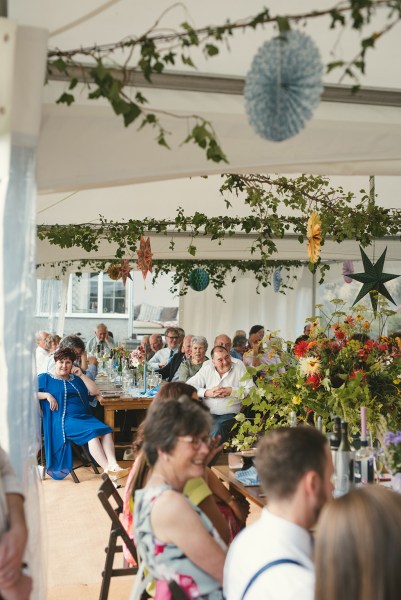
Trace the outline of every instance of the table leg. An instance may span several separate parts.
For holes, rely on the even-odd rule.
[[[104,413],[104,420],[105,424],[111,427],[112,431],[113,439],[114,439],[115,416],[115,410],[111,407],[109,407],[105,406]]]

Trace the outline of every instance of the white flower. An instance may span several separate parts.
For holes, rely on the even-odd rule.
[[[299,359],[299,368],[302,374],[306,375],[315,374],[319,374],[321,369],[321,365],[319,360],[315,357],[303,357]]]

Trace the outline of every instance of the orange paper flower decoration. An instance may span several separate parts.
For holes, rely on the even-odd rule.
[[[318,260],[320,255],[322,238],[321,233],[321,223],[320,218],[317,212],[312,212],[308,220],[307,227],[308,253],[309,261],[312,263],[316,263]]]
[[[125,259],[122,259],[120,264],[113,264],[109,267],[107,272],[110,279],[116,281],[122,278],[125,287],[127,278],[132,280],[130,272],[131,268],[129,261]]]
[[[132,278],[130,273],[131,269],[131,265],[127,259],[122,259],[121,262],[120,269],[121,273],[121,277],[123,281],[124,286],[126,285],[126,281],[128,277],[132,282]]]
[[[146,241],[144,237],[145,236],[141,236],[139,250],[137,251],[138,259],[138,267],[142,272],[143,278],[146,279],[147,273],[152,271],[152,257],[153,255],[151,251],[150,238],[148,237]]]

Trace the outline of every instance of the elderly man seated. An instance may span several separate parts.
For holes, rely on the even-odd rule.
[[[87,343],[85,348],[87,353],[93,355],[98,352],[103,353],[109,350],[114,347],[115,343],[113,339],[108,332],[106,325],[102,323],[99,323],[96,328],[95,335]]]
[[[152,368],[157,369],[163,368],[172,358],[178,351],[182,341],[180,334],[177,328],[170,327],[166,330],[165,335],[167,346],[157,351],[153,357],[149,360],[149,364]]]
[[[232,359],[227,349],[222,346],[215,346],[211,352],[212,360],[204,363],[201,368],[194,376],[187,380],[187,384],[194,386],[197,390],[198,395],[209,408],[213,417],[213,427],[211,432],[212,436],[221,435],[223,443],[226,439],[235,422],[235,417],[242,407],[242,399],[246,396],[253,384],[252,380],[240,382],[247,369],[241,362]]]

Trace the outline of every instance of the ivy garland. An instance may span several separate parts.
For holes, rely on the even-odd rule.
[[[359,76],[365,72],[367,51],[375,46],[376,42],[401,21],[401,0],[349,0],[341,3],[336,3],[330,8],[289,15],[274,15],[266,8],[258,14],[233,22],[228,19],[224,24],[197,29],[183,21],[176,31],[163,32],[158,28],[164,16],[169,10],[177,8],[181,4],[174,4],[165,11],[150,30],[137,37],[129,37],[117,43],[67,50],[53,49],[48,52],[48,77],[57,74],[68,80],[67,88],[56,102],[70,105],[75,101],[74,90],[81,80],[88,88],[88,99],[104,98],[108,101],[116,114],[122,116],[125,126],[136,121],[140,128],[149,126],[157,130],[156,141],[168,149],[167,132],[159,118],[164,112],[150,109],[147,98],[139,91],[132,95],[127,88],[131,84],[133,72],[140,71],[150,83],[153,75],[163,73],[165,69],[178,63],[196,68],[190,51],[200,48],[206,57],[211,58],[219,54],[221,45],[229,46],[230,40],[237,33],[260,28],[270,24],[281,33],[313,19],[330,18],[330,28],[353,28],[361,33],[360,51],[348,61],[335,60],[327,64],[327,73],[336,68],[342,71],[340,82],[347,76],[355,84],[351,90],[356,92],[360,85]],[[182,143],[193,143],[205,151],[208,159],[215,162],[228,161],[219,143],[211,122],[198,115],[186,117],[191,124],[188,135]],[[386,25],[379,30],[371,26],[379,9],[387,15]],[[123,63],[116,68],[116,53],[123,53]],[[366,37],[362,35],[368,26],[374,31]],[[91,61],[90,69],[82,60]]]
[[[38,237],[62,248],[80,247],[89,252],[98,251],[101,240],[106,239],[117,246],[114,263],[124,259],[133,259],[141,237],[150,233],[170,237],[169,246],[172,252],[175,246],[174,234],[189,234],[188,260],[180,261],[171,260],[155,261],[157,275],[175,270],[174,283],[176,291],[181,281],[181,294],[186,293],[189,272],[196,267],[204,268],[208,273],[212,284],[218,292],[223,288],[225,277],[236,269],[243,273],[252,271],[259,285],[265,286],[270,283],[272,271],[275,267],[298,266],[306,263],[302,261],[275,261],[274,256],[277,251],[277,241],[292,233],[302,245],[305,241],[307,220],[312,210],[320,213],[322,240],[330,239],[339,243],[347,239],[357,240],[365,248],[375,237],[398,236],[401,230],[401,211],[377,206],[373,198],[362,189],[360,199],[350,192],[345,193],[343,189],[330,187],[328,179],[320,176],[302,175],[296,178],[274,177],[267,175],[225,175],[221,190],[228,211],[231,207],[230,195],[241,195],[250,213],[244,217],[226,215],[213,218],[199,212],[187,217],[180,207],[174,219],[160,219],[148,218],[123,222],[108,221],[101,216],[98,224],[91,223],[76,225],[42,225],[38,227]],[[196,239],[201,236],[224,243],[224,239],[232,237],[240,233],[254,237],[250,252],[260,256],[260,260],[234,261],[204,261],[196,259]],[[329,265],[319,261],[314,265],[308,264],[311,271],[319,269],[322,282]],[[92,265],[103,269],[110,261],[81,261],[81,266]],[[73,264],[67,262],[64,270]]]
[[[285,294],[285,289],[292,289],[292,284],[298,278],[295,270],[306,263],[301,261],[272,261],[264,262],[260,260],[237,261],[191,260],[153,260],[153,284],[161,274],[172,274],[172,284],[169,291],[173,294],[183,296],[187,294],[189,277],[194,268],[203,268],[209,275],[211,284],[216,292],[216,296],[225,301],[221,291],[228,282],[234,283],[237,279],[238,274],[252,273],[257,282],[256,292],[260,294],[260,286],[265,288],[271,285],[273,272],[277,268],[281,268],[283,280],[281,284],[280,293]],[[93,260],[89,259],[77,262],[71,261],[55,262],[51,263],[52,268],[60,267],[62,275],[66,273],[69,269],[74,267],[76,275],[81,276],[84,270],[89,268],[95,272],[106,271],[112,262],[105,260]],[[38,264],[37,268],[45,265]]]

